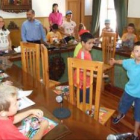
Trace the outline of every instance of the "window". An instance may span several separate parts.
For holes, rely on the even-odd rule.
[[[101,9],[100,14],[100,35],[101,33],[101,32],[104,27],[104,23],[105,19],[110,19],[111,23],[110,25],[113,30],[116,31],[116,14],[114,6],[114,0],[102,0],[101,3],[101,7],[100,11]]]

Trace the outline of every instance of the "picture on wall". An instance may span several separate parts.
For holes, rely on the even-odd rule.
[[[16,12],[14,13],[24,12],[32,8],[32,1],[30,0],[0,0],[0,10],[2,10],[8,12]]]

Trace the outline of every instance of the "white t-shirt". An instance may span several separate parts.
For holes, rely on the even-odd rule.
[[[5,50],[9,48],[9,45],[8,36],[10,33],[8,29],[4,30],[0,29],[0,51],[3,50]]]
[[[70,35],[74,33],[74,28],[76,27],[76,23],[73,21],[67,22],[69,21],[63,21],[62,27],[64,28],[64,33],[70,34]]]

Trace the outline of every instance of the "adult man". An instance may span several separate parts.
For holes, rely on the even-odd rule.
[[[35,11],[33,10],[29,10],[27,13],[27,19],[22,25],[21,35],[22,37],[22,41],[27,42],[35,43],[40,44],[41,42],[41,38],[45,43],[46,41],[46,37],[45,32],[41,23],[39,20],[35,19]]]

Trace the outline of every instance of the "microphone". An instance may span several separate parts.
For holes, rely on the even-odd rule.
[[[57,108],[53,111],[53,115],[57,118],[59,119],[63,119],[68,118],[71,114],[70,110],[68,108],[64,108],[63,105],[63,97],[66,95],[65,92],[62,92],[61,95],[56,96],[56,101],[58,104],[59,102],[61,106],[58,108]]]
[[[107,140],[123,140],[127,138],[133,134],[131,133],[125,133],[121,134],[111,134],[107,136]]]

